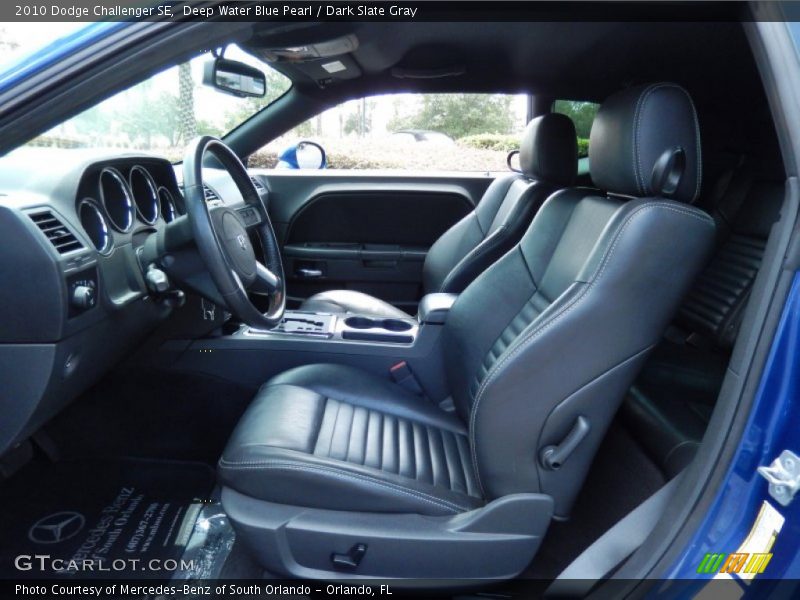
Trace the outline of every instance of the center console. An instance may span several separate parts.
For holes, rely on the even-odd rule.
[[[451,294],[429,294],[421,300],[417,317],[387,318],[364,314],[340,313],[321,313],[291,310],[286,311],[280,324],[272,330],[262,330],[243,325],[226,335],[193,340],[188,347],[175,345],[174,368],[205,373],[256,387],[278,373],[294,367],[317,363],[345,364],[388,376],[392,368],[403,362],[412,370],[430,398],[441,396],[441,374],[443,370],[440,343],[442,329],[456,296]]]
[[[334,341],[349,341],[412,345],[418,332],[418,323],[416,319],[380,318],[359,315],[318,313],[298,311],[286,311],[282,322],[273,330],[246,329],[245,335],[253,337],[290,336],[299,336]]]

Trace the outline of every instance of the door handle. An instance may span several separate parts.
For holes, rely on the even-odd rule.
[[[314,278],[318,278],[322,277],[323,273],[320,269],[305,268],[301,268],[296,271],[299,276],[309,279]]]

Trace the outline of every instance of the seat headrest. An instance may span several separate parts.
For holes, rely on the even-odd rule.
[[[570,118],[565,115],[557,113],[549,113],[533,119],[528,123],[523,134],[520,147],[519,162],[522,173],[531,178],[543,180],[557,185],[568,186],[572,184],[577,174],[577,138],[574,125]]]
[[[633,87],[617,93],[608,98],[599,109],[591,130],[589,148],[591,174],[594,184],[599,188],[610,193],[638,197],[661,196],[692,203],[699,195],[702,167],[701,146],[698,120],[692,99],[685,89],[673,83],[657,83]]]

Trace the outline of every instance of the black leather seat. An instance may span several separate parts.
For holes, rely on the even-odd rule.
[[[771,226],[777,220],[783,197],[782,175],[772,166],[781,162],[770,155],[765,157],[741,157],[736,165],[722,175],[707,205],[717,224],[717,237],[712,258],[695,282],[681,305],[667,338],[655,350],[632,388],[623,413],[626,423],[659,466],[671,477],[684,469],[694,456],[707,426],[722,383],[751,289],[762,260]]]
[[[590,151],[595,181],[609,193],[577,188],[559,191],[545,202],[520,242],[462,291],[441,329],[446,381],[456,408],[453,414],[379,376],[339,365],[309,365],[289,371],[266,383],[238,425],[219,463],[224,508],[240,534],[266,569],[297,576],[331,577],[339,568],[363,576],[468,577],[511,577],[524,568],[533,556],[553,514],[566,518],[607,428],[633,378],[656,343],[711,248],[715,222],[704,212],[679,202],[693,200],[699,187],[700,150],[695,111],[686,91],[670,83],[631,88],[605,101],[592,128]],[[573,451],[552,464],[544,457],[578,425],[585,434]]]
[[[519,160],[522,173],[496,179],[489,187],[475,209],[443,234],[429,249],[423,268],[423,293],[459,293],[483,271],[517,243],[530,224],[532,217],[547,197],[558,189],[571,185],[576,177],[577,163],[577,140],[573,122],[564,115],[553,113],[533,119],[526,128],[521,143]],[[304,301],[300,309],[315,312],[345,312],[385,317],[408,318],[405,312],[378,298],[354,290],[333,290],[317,294]]]
[[[302,497],[304,505],[338,510],[427,514],[432,515],[452,514],[476,508],[483,503],[469,456],[469,444],[466,426],[456,415],[443,412],[434,404],[381,377],[350,367],[339,365],[310,365],[291,370],[274,378],[262,388],[237,429],[219,465],[223,478],[243,493],[281,503],[294,504]],[[313,493],[309,493],[309,477],[313,478]]]

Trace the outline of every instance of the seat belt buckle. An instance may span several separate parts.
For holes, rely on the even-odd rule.
[[[424,393],[422,388],[417,379],[411,370],[406,361],[402,361],[390,367],[389,372],[391,377],[394,382],[415,394],[422,396]]]

